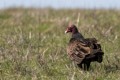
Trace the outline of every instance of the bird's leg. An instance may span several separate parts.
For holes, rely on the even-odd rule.
[[[87,68],[87,64],[85,62],[83,65],[84,70],[88,69]]]
[[[92,62],[87,62],[86,66],[87,64],[87,70],[89,70],[90,64]]]
[[[81,70],[83,68],[82,65],[82,64],[77,64],[79,68],[80,66]]]
[[[89,70],[90,64],[90,62],[86,62],[85,64],[84,62],[84,70]]]

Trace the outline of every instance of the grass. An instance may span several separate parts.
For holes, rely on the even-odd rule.
[[[119,80],[120,78],[119,73],[120,75],[120,55],[119,57],[120,51],[120,20],[119,22],[120,11],[118,10],[81,10],[77,9],[73,10],[67,10],[41,9],[14,9],[10,8],[12,9],[0,10],[0,80],[89,80]],[[66,53],[66,47],[70,37],[69,33],[68,35],[64,34],[64,32],[69,21],[71,21],[75,23],[78,27],[80,31],[86,38],[89,37],[93,37],[97,38],[102,45],[102,49],[103,49],[105,53],[103,62],[101,64],[97,63],[96,62],[92,63],[90,71],[85,72],[85,71],[80,70],[73,62],[71,62]]]

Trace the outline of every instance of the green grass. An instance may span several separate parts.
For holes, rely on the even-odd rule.
[[[120,22],[119,18],[120,14],[120,11],[114,10],[78,10],[80,9],[72,10],[64,10],[42,9],[8,9],[6,10],[0,10],[0,80],[119,80],[120,78],[119,73],[120,75]],[[98,39],[102,46],[102,48],[105,53],[103,62],[100,64],[96,62],[92,63],[90,71],[85,72],[85,71],[79,69],[68,57],[66,53],[66,47],[70,37],[70,34],[64,34],[64,32],[69,21],[71,21],[75,23],[78,27],[80,31],[86,38],[89,37],[94,37]],[[75,22],[78,20],[79,18],[79,22]]]

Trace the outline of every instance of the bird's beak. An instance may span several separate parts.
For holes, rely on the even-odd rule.
[[[67,31],[66,29],[65,34],[69,32]]]

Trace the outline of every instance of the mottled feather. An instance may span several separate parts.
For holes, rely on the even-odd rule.
[[[94,61],[96,61],[100,63],[102,62],[104,52],[102,51],[101,46],[95,38],[84,38],[81,33],[79,33],[75,25],[72,25],[68,27],[66,31],[67,32],[71,32],[72,34],[72,36],[68,44],[67,49],[67,53],[71,60],[75,62],[79,67],[83,68],[82,65],[83,63],[84,65],[84,69],[87,69],[88,71],[91,62]]]

